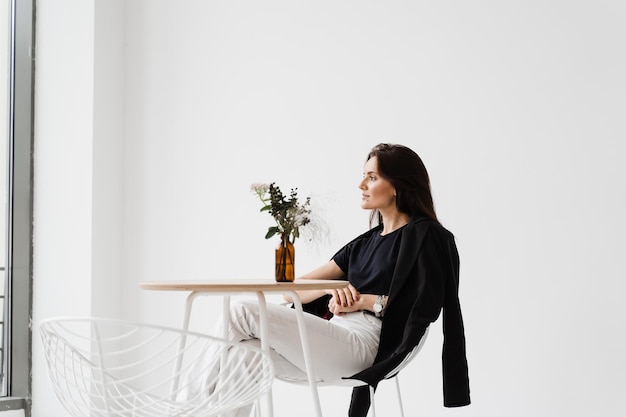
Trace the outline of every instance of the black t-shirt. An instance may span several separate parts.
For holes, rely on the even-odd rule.
[[[400,228],[382,237],[378,231],[365,238],[357,240],[345,246],[332,258],[344,273],[349,281],[360,293],[388,295],[397,259],[403,228]]]

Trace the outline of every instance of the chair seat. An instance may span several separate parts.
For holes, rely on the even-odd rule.
[[[317,385],[322,387],[326,386],[351,387],[366,385],[366,383],[360,380],[354,379],[342,379],[338,380],[328,381],[322,380],[318,380]],[[308,379],[293,378],[277,375],[276,374],[275,378],[281,381],[292,384],[299,385],[308,386]]]

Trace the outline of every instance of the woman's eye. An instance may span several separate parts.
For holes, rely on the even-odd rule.
[[[373,181],[377,179],[373,176],[371,176],[369,177],[370,181]]]

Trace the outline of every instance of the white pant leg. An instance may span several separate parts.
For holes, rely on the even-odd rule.
[[[369,367],[373,362],[378,348],[381,320],[362,312],[355,312],[328,321],[309,314],[305,314],[305,322],[316,379],[320,381],[337,381]],[[269,346],[272,352],[277,373],[280,377],[295,379],[306,379],[306,371],[295,310],[284,306],[268,303],[267,310]],[[259,308],[257,300],[242,300],[231,303],[229,337],[233,342],[260,338],[259,317]],[[222,335],[220,318],[215,335]]]

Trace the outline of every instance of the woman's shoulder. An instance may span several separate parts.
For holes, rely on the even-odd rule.
[[[367,240],[374,235],[378,231],[382,230],[382,226],[379,225],[369,229],[346,243],[342,248],[342,250],[354,248],[356,246]]]
[[[411,221],[413,222],[415,228],[418,232],[434,234],[443,239],[454,239],[454,234],[450,231],[439,222],[433,219],[427,217],[421,216],[414,216]]]

